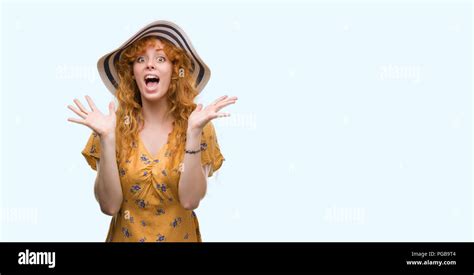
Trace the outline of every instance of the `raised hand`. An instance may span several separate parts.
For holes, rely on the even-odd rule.
[[[198,104],[196,108],[190,115],[188,119],[188,130],[202,130],[207,123],[213,119],[220,117],[227,117],[231,115],[229,113],[225,113],[219,112],[221,109],[231,104],[236,103],[237,97],[222,96],[212,103],[203,109],[203,104]]]
[[[75,113],[83,119],[73,118],[68,118],[68,121],[84,125],[88,127],[97,133],[101,136],[115,135],[116,120],[115,107],[113,102],[109,102],[109,114],[107,115],[102,114],[100,110],[97,108],[92,100],[89,96],[85,96],[91,111],[89,111],[84,107],[78,99],[74,99],[74,103],[76,104],[77,108],[71,105],[66,106]]]

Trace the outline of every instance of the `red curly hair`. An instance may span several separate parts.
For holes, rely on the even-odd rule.
[[[175,149],[185,140],[188,118],[191,113],[196,107],[194,100],[198,93],[194,85],[195,81],[192,77],[192,64],[190,59],[182,49],[175,46],[167,40],[154,37],[145,37],[133,43],[122,52],[118,61],[115,65],[119,76],[119,84],[116,93],[119,105],[116,113],[117,115],[116,135],[117,139],[117,158],[119,162],[128,159],[138,139],[138,135],[144,125],[144,121],[142,111],[142,105],[140,92],[133,76],[133,65],[138,55],[143,53],[147,47],[156,45],[158,39],[164,46],[163,50],[173,66],[171,81],[166,96],[166,98],[169,108],[167,115],[172,115],[175,119],[174,125],[177,135],[170,139],[170,143]],[[184,77],[179,77],[180,69],[184,69]],[[127,120],[130,123],[123,123]]]

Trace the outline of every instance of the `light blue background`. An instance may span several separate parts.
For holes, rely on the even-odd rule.
[[[96,63],[99,57],[120,45],[140,28],[157,19],[173,20],[186,31],[200,55],[212,70],[211,80],[197,101],[207,104],[222,94],[239,96],[239,103],[226,109],[233,115],[214,122],[225,161],[221,169],[209,182],[208,194],[197,211],[204,241],[473,241],[472,82],[472,3],[468,1],[235,1],[223,3],[214,1],[14,1],[1,2],[1,128],[0,241],[104,241],[111,218],[101,213],[93,194],[94,174],[80,153],[91,131],[84,126],[68,123],[66,119],[75,115],[65,107],[76,97],[91,96],[104,111],[112,97],[98,78]]]

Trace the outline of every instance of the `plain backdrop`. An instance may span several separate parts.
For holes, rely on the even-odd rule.
[[[233,116],[214,121],[221,149],[227,161],[209,182],[208,194],[197,210],[203,241],[474,241],[473,215],[472,80],[472,29],[472,1],[227,1],[131,1],[9,1],[1,1],[1,121],[0,241],[104,241],[111,218],[101,213],[93,194],[95,174],[81,154],[91,131],[84,126],[66,122],[74,114],[65,107],[75,99],[90,95],[104,112],[112,97],[98,77],[96,63],[99,57],[119,46],[140,28],[157,19],[172,20],[187,32],[199,54],[212,70],[211,81],[196,101],[206,105],[223,94],[239,96],[238,104],[226,108]]]

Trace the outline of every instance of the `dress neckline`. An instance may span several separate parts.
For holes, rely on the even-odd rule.
[[[164,144],[160,146],[155,156],[149,151],[142,139],[141,136],[140,131],[138,134],[138,139],[146,155],[152,159],[152,160],[156,160],[160,156],[163,149],[166,148],[170,141],[171,136],[172,134],[175,130],[175,121],[173,121],[172,124],[172,128],[170,132],[168,133],[167,138]]]

